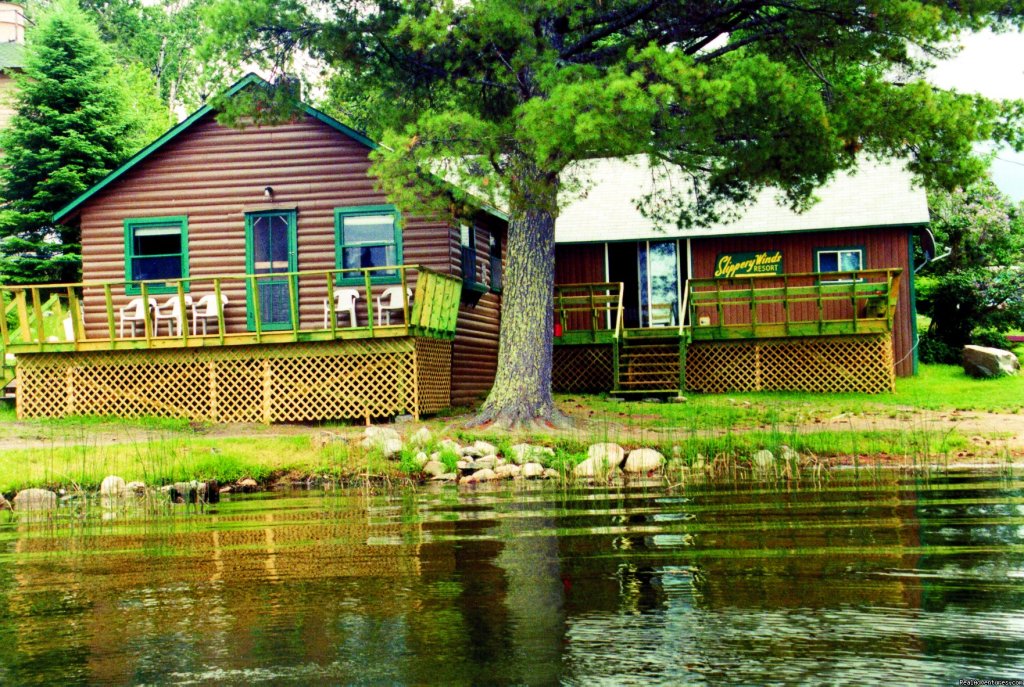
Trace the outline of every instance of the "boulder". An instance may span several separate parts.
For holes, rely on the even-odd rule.
[[[423,467],[423,472],[434,477],[438,477],[446,473],[447,469],[443,463],[435,460],[430,460]]]
[[[615,443],[605,442],[591,445],[588,449],[588,459],[593,459],[609,467],[621,465],[625,457],[625,452],[622,447]]]
[[[470,471],[475,469],[475,465],[471,458],[468,460],[465,459],[457,461],[456,468],[461,471]]]
[[[512,463],[497,466],[494,470],[495,474],[502,476],[506,476],[514,478],[519,476],[524,469]]]
[[[424,426],[420,426],[414,433],[410,435],[409,440],[410,445],[417,447],[424,447],[430,444],[433,439],[433,437],[429,429]]]
[[[413,461],[417,466],[417,467],[421,469],[429,462],[429,458],[426,453],[421,451],[414,456]]]
[[[144,482],[138,481],[131,481],[126,484],[126,490],[131,493],[133,493],[138,496],[144,496],[146,492],[146,487]]]
[[[987,378],[1009,375],[1016,375],[1020,370],[1020,362],[1012,352],[996,348],[968,345],[963,348],[962,359],[964,371],[972,377]]]
[[[603,456],[589,457],[583,461],[574,468],[573,472],[574,476],[590,478],[607,476],[614,471],[618,471],[618,464],[610,462]]]
[[[545,476],[545,468],[539,463],[531,462],[523,465],[521,475],[525,478],[531,479],[536,478],[540,478]]]
[[[664,456],[659,452],[655,450],[647,448],[641,448],[630,452],[625,462],[624,469],[626,473],[643,474],[661,469],[664,463]]]
[[[554,456],[554,450],[548,447],[536,446],[524,443],[511,446],[509,451],[510,455],[505,456],[517,464],[521,465],[528,462],[538,462],[542,463]]]
[[[559,472],[552,468],[545,468],[544,471],[544,477],[550,479],[554,479],[559,477]]]
[[[775,458],[771,451],[765,450],[759,450],[753,454],[752,458],[751,458],[754,468],[760,470],[769,470],[774,464]]]
[[[104,478],[101,483],[100,488],[100,494],[102,497],[113,498],[123,497],[127,491],[126,483],[121,477],[112,475]]]
[[[472,476],[475,480],[481,482],[499,479],[497,475],[493,470],[485,468],[474,472]]]
[[[240,491],[247,492],[255,491],[258,487],[258,483],[253,479],[249,477],[241,479],[237,483],[237,487]]]
[[[479,451],[484,456],[497,454],[498,450],[496,446],[487,442],[480,440],[474,442],[473,447]]]
[[[483,456],[484,454],[482,451],[474,446],[467,446],[460,448],[459,453],[464,457],[468,457],[475,458]]]
[[[497,456],[490,454],[476,459],[474,462],[475,467],[493,469],[497,466],[498,462]]]
[[[458,477],[457,473],[451,472],[453,473],[445,473],[432,477],[430,481],[443,482],[451,482],[456,481]]]
[[[57,496],[54,492],[43,489],[32,488],[19,491],[15,496],[13,500],[14,509],[21,511],[30,510],[51,510],[57,508]]]

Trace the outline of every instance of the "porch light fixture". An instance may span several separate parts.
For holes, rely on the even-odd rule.
[[[264,188],[264,196],[270,199],[273,195],[273,188],[269,185]]]

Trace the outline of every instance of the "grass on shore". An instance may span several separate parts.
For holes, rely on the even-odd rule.
[[[923,366],[919,377],[899,380],[895,395],[777,393],[690,395],[686,403],[647,403],[615,401],[603,396],[561,396],[559,405],[580,420],[576,429],[561,432],[511,435],[463,430],[461,416],[433,418],[425,423],[438,439],[450,435],[466,443],[480,437],[504,447],[522,441],[546,444],[556,449],[555,466],[567,469],[584,458],[588,444],[613,440],[628,448],[642,446],[657,448],[669,457],[688,463],[699,454],[709,458],[723,455],[743,460],[762,448],[777,452],[782,445],[819,457],[860,457],[864,460],[893,459],[912,464],[971,452],[969,440],[947,424],[920,418],[920,411],[1018,412],[1024,395],[1024,377],[974,381],[952,366]],[[287,428],[244,425],[227,431],[179,420],[153,419],[135,421],[84,417],[18,422],[11,408],[0,409],[0,440],[16,446],[0,451],[0,490],[7,493],[28,486],[75,486],[94,489],[107,474],[154,484],[193,479],[215,479],[228,483],[247,476],[262,481],[287,473],[350,481],[370,478],[401,479],[407,477],[410,461],[389,461],[355,446],[362,429],[357,425],[328,425],[324,427],[347,438],[320,447],[315,440],[322,427]],[[844,417],[866,416],[883,420],[878,427],[844,422]]]

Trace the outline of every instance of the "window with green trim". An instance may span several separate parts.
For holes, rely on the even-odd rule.
[[[156,281],[146,286],[149,293],[169,293],[177,290],[176,285],[160,283],[164,280],[176,280],[188,277],[188,250],[187,217],[173,217],[125,219],[125,265],[126,281],[133,282],[127,286],[128,293],[135,294],[140,293],[139,281]]]
[[[402,256],[401,232],[398,211],[391,205],[363,206],[335,209],[336,241],[336,266],[342,269],[365,269],[401,265]],[[373,283],[392,283],[400,281],[397,269],[373,269],[370,274]],[[364,274],[351,273],[342,275],[341,283],[364,283]]]

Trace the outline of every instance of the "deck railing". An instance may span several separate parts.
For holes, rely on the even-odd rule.
[[[598,333],[610,334],[611,338],[618,338],[622,332],[623,296],[623,284],[619,282],[606,282],[604,283],[555,285],[554,293],[555,322],[563,340],[575,337],[596,337]]]
[[[0,286],[7,317],[0,318],[0,337],[8,353],[56,351],[168,348],[420,335],[448,338],[454,337],[462,280],[417,266],[397,265],[360,269],[343,269],[266,274],[224,275],[155,281],[92,281],[70,284]],[[355,327],[348,312],[337,311],[336,289],[351,288],[358,292]],[[129,311],[123,310],[133,302],[145,305],[131,335],[124,335]],[[194,308],[202,296],[209,296],[205,333],[200,333]],[[407,294],[413,281],[416,289],[412,299],[396,297],[391,306],[379,299],[388,287]]]
[[[845,272],[787,274],[768,277],[743,277],[727,279],[693,279],[688,281],[687,294],[688,322],[694,339],[723,339],[855,334],[892,331],[898,298],[901,269],[876,269]]]

